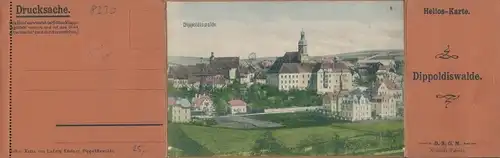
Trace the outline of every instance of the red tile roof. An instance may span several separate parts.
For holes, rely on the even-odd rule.
[[[247,105],[244,101],[240,100],[232,100],[228,102],[229,105],[234,106],[246,106]]]

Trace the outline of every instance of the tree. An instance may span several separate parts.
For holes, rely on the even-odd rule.
[[[397,116],[404,117],[404,108],[400,107],[397,107]]]
[[[235,97],[241,98],[242,97],[242,93],[245,89],[246,88],[245,85],[241,84],[239,80],[235,79],[231,81],[233,82],[228,86],[229,89]]]
[[[334,149],[333,151],[335,155],[338,155],[346,149],[344,149],[345,143],[344,145],[345,141],[343,139],[342,140],[338,134],[335,134],[335,137],[333,139],[334,145]]]
[[[271,131],[267,130],[262,134],[260,138],[256,140],[255,144],[252,149],[252,153],[255,155],[263,155],[267,154],[274,155],[283,155],[289,153],[289,150],[283,146],[281,142],[280,142],[273,136]]]
[[[177,89],[173,86],[174,84],[170,81],[168,81],[167,84],[167,90],[168,96],[177,96],[179,94],[178,89]]]
[[[404,61],[395,61],[395,73],[401,75],[403,75],[404,71],[404,65],[405,65]]]
[[[184,87],[177,89],[178,93],[177,91],[179,97],[182,97],[187,99],[190,100],[195,97],[196,91],[193,89],[189,89],[185,87]]]
[[[222,116],[227,114],[228,112],[229,105],[228,104],[225,100],[219,98],[215,100],[215,112],[218,116]]]

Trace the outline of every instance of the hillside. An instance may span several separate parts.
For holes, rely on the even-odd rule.
[[[401,59],[404,55],[403,50],[399,49],[389,49],[385,50],[372,50],[353,52],[344,53],[331,55],[319,56],[312,56],[312,59],[317,60],[318,60],[322,59],[320,58],[337,56],[341,58],[362,58],[372,56],[377,54],[385,56],[395,56],[397,60],[398,59]],[[175,56],[174,56],[168,56],[168,63],[170,64],[185,65],[194,65],[197,63],[202,63],[202,61],[207,61],[208,57],[204,58],[200,57]],[[275,57],[259,57],[257,58],[256,58],[255,62],[267,60],[274,60],[277,58]],[[245,62],[245,61],[249,59],[241,59]]]

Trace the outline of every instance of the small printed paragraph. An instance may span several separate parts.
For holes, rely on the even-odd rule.
[[[14,20],[12,23],[11,27],[13,35],[50,35],[69,34],[74,35],[79,34],[79,22],[75,21],[67,20]]]

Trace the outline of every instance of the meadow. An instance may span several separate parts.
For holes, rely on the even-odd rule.
[[[343,151],[335,151],[335,155],[397,155],[403,153],[398,151],[401,147],[403,143],[403,121],[395,121],[385,120],[355,123],[318,121],[317,119],[307,119],[297,115],[279,115],[271,116],[265,116],[253,117],[253,119],[266,120],[284,124],[284,128],[262,129],[235,129],[201,126],[186,124],[176,124],[170,123],[168,126],[168,145],[182,151],[182,156],[200,156],[223,155],[247,155],[254,151],[258,142],[266,135],[275,142],[284,148],[288,149],[286,153],[277,152],[273,154],[282,155],[332,155],[333,150],[323,149],[312,152],[310,148],[328,148],[333,148],[331,143],[338,144],[339,140],[344,140]],[[305,126],[295,126],[302,123]],[[351,145],[351,149],[344,149]],[[313,120],[316,124],[309,122]],[[334,139],[340,139],[334,142]]]

